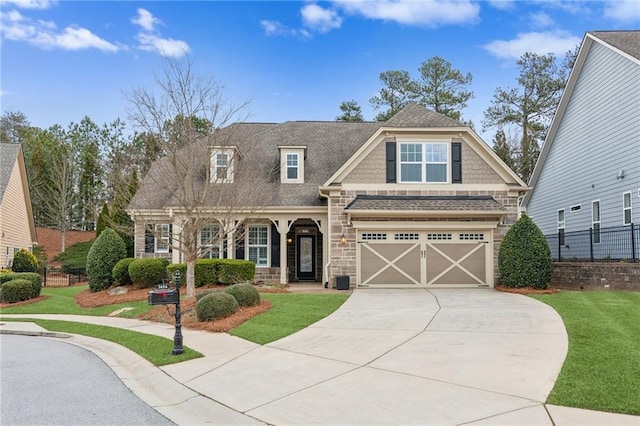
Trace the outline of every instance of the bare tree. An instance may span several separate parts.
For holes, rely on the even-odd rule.
[[[182,60],[166,59],[155,78],[156,88],[137,88],[127,96],[131,106],[129,119],[142,131],[150,135],[162,157],[153,163],[140,185],[128,209],[132,215],[152,221],[160,213],[171,219],[173,226],[169,246],[180,253],[187,266],[187,298],[195,297],[194,273],[196,260],[232,238],[237,238],[243,225],[252,219],[272,195],[269,166],[261,159],[260,147],[254,146],[248,134],[242,134],[243,126],[239,124],[226,126],[231,122],[240,120],[247,104],[233,105],[224,96],[223,87],[209,76],[195,74],[191,59]],[[213,232],[200,232],[205,228]]]

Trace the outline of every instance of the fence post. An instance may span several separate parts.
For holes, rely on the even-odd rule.
[[[47,269],[46,265],[43,269],[43,286],[46,286],[47,284]]]
[[[594,262],[593,243],[593,228],[590,228],[589,231],[590,250],[590,261],[593,262]]]
[[[558,261],[560,262],[562,261],[561,254],[561,238],[560,231],[558,231],[558,251]]]
[[[637,259],[635,245],[636,247],[635,235],[634,228],[634,224],[632,223],[630,224],[631,234],[631,246],[632,256],[633,262],[636,262]]]

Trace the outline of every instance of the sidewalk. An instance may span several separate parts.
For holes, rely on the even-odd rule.
[[[547,306],[528,298],[485,290],[355,290],[347,302],[332,315],[293,335],[263,347],[228,335],[183,329],[184,344],[204,354],[202,358],[157,368],[127,349],[115,344],[83,336],[71,336],[64,341],[86,348],[101,357],[136,395],[159,412],[181,425],[204,424],[449,424],[640,425],[639,417],[544,405],[566,353],[566,334],[557,314]],[[173,339],[174,326],[129,319],[64,315],[20,315],[31,317],[83,322],[129,329]],[[3,322],[0,333],[46,333],[33,323]],[[514,309],[520,315],[518,320],[506,323],[504,317],[513,315]],[[519,366],[536,361],[541,363],[524,371]]]

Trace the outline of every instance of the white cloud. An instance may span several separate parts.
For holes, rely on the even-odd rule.
[[[294,29],[287,26],[278,21],[261,20],[260,24],[264,31],[267,36],[294,36],[303,39],[308,39],[312,37],[311,33],[307,30],[303,28],[301,29]]]
[[[137,8],[138,15],[132,18],[131,17],[131,22],[141,27],[147,31],[153,31],[155,25],[163,23],[159,19],[155,17],[147,10],[142,8]]]
[[[546,32],[540,32],[520,33],[514,40],[495,40],[482,46],[485,49],[498,58],[518,58],[526,52],[530,52],[542,55],[544,54],[553,53],[557,56],[563,55],[566,52],[573,49],[581,42],[581,38],[572,35],[566,31],[550,31]]]
[[[302,19],[305,26],[316,31],[323,33],[329,32],[331,30],[340,28],[342,23],[342,19],[335,10],[325,9],[315,4],[306,4],[301,10]]]
[[[381,0],[377,1],[347,0],[337,0],[333,3],[338,5],[346,12],[350,14],[361,15],[367,18],[396,22],[401,24],[425,26],[435,26],[447,24],[455,24],[474,23],[478,18],[480,6],[468,0],[425,0],[421,1],[409,0]]]
[[[18,8],[25,9],[46,9],[53,5],[57,3],[56,1],[46,0],[0,0],[0,4],[4,6],[5,5],[9,4],[13,5]]]
[[[640,2],[637,0],[615,0],[613,1],[607,1],[604,8],[604,16],[608,18],[612,19],[621,23],[637,23],[640,19]]]
[[[140,33],[137,37],[140,44],[138,48],[142,50],[156,52],[165,57],[179,58],[189,53],[190,49],[189,45],[185,42],[181,40],[176,40],[169,38],[162,38],[153,34],[147,33]]]
[[[44,21],[40,20],[36,21],[22,15],[18,12],[14,10],[3,14],[0,18],[0,32],[6,39],[14,41],[22,41],[43,49],[53,49],[58,48],[66,50],[73,50],[96,49],[106,52],[116,52],[122,49],[122,46],[111,43],[101,38],[87,29],[77,26],[69,26],[60,32],[52,21]]]
[[[179,58],[189,53],[190,49],[189,45],[184,41],[170,38],[164,38],[156,31],[154,31],[155,26],[162,23],[161,20],[153,16],[153,14],[145,9],[139,8],[135,17],[131,18],[132,23],[142,28],[135,38],[139,41],[138,49],[151,52],[155,52],[166,57]]]
[[[546,28],[554,25],[554,20],[546,13],[541,11],[539,12],[533,12],[529,14],[529,19],[533,27],[538,28]]]

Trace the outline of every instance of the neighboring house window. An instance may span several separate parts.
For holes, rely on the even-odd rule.
[[[287,180],[298,180],[298,170],[299,164],[298,160],[299,158],[298,154],[294,153],[290,153],[286,155],[286,168]]]
[[[448,175],[448,144],[444,143],[400,143],[400,182],[405,183],[413,182],[420,183],[446,183]]]
[[[626,225],[630,225],[632,222],[632,211],[631,196],[631,192],[627,192],[623,194],[623,224]]]
[[[155,224],[155,238],[154,253],[169,253],[170,237],[170,224]]]
[[[229,165],[230,163],[229,154],[225,153],[217,153],[215,157],[215,179],[218,181],[225,181],[229,179]]]
[[[249,226],[248,231],[247,245],[248,251],[248,259],[256,264],[256,266],[268,266],[268,253],[269,227],[266,225],[258,225],[254,226]]]
[[[601,240],[600,229],[600,201],[592,201],[592,221],[593,243],[599,244]]]
[[[557,227],[558,231],[559,243],[561,245],[565,245],[565,209],[561,209],[557,211]]]
[[[214,224],[210,224],[202,227],[200,231],[200,238],[199,238],[201,257],[204,258],[212,258],[216,259],[220,257],[221,252],[220,247],[222,243],[219,233],[219,226]]]

